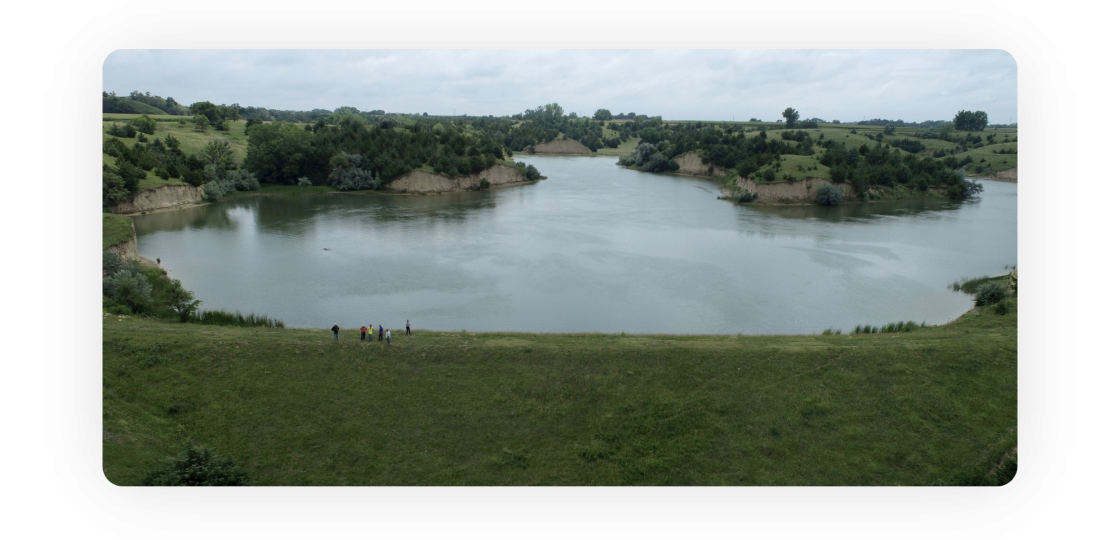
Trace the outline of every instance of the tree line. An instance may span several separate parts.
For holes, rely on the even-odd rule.
[[[699,153],[704,163],[735,172],[740,176],[761,181],[776,181],[783,155],[814,156],[819,163],[830,168],[830,180],[849,183],[858,196],[877,186],[889,187],[903,185],[925,190],[934,187],[945,188],[950,197],[961,199],[971,196],[980,189],[979,185],[965,180],[962,174],[953,169],[960,163],[916,155],[926,148],[915,139],[896,139],[885,144],[882,133],[872,137],[872,144],[847,145],[824,137],[823,133],[815,138],[805,130],[783,131],[780,136],[771,136],[764,128],[756,133],[741,125],[705,124],[701,122],[685,122],[674,124],[659,123],[642,127],[637,134],[642,139],[634,152],[619,159],[619,164],[653,172],[677,170],[672,158],[690,152]],[[789,125],[799,126],[797,111],[790,108],[783,113]]]

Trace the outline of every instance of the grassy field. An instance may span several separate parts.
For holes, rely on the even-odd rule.
[[[109,247],[129,240],[133,238],[132,221],[131,217],[108,213],[103,213],[103,251]]]
[[[203,445],[243,467],[256,485],[894,485],[993,484],[998,463],[1014,463],[1017,423],[1017,320],[1013,298],[1009,314],[997,315],[991,307],[980,308],[947,325],[905,333],[786,336],[719,336],[485,333],[414,331],[412,337],[395,330],[392,346],[359,342],[356,330],[344,328],[336,344],[327,330],[208,327],[106,316],[103,327],[103,461],[106,478],[119,485],[137,484],[148,469],[166,462],[190,444]]]

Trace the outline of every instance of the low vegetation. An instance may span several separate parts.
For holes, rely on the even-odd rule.
[[[1007,297],[1005,315],[985,305],[944,326],[888,325],[888,332],[809,336],[718,336],[489,333],[414,331],[391,344],[359,342],[357,330],[344,329],[337,344],[328,330],[194,325],[137,317],[110,317],[104,322],[103,359],[104,472],[112,482],[123,485],[143,484],[150,471],[182,458],[186,445],[201,445],[228,459],[258,485],[1000,485],[1014,477],[1017,424],[1017,342],[1015,297]]]

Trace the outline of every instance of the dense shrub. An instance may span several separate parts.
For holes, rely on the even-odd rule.
[[[736,201],[740,203],[748,203],[752,201],[757,198],[757,194],[753,192],[748,191],[741,193],[736,196]]]
[[[483,178],[481,178],[479,184],[479,188],[485,190],[490,188],[491,184],[487,179]]]
[[[131,120],[131,125],[135,127],[135,129],[141,133],[149,134],[150,135],[156,133],[157,122],[146,115],[142,116]]]
[[[361,167],[363,157],[359,154],[350,154],[343,152],[334,156],[330,162],[332,170],[328,179],[331,185],[340,190],[350,190],[369,189],[375,187],[375,177],[370,171]],[[380,182],[378,181],[376,187],[380,187]]]
[[[124,263],[120,256],[114,252],[106,250],[107,251],[103,251],[103,276],[112,275],[114,274],[122,268]]]
[[[113,303],[127,307],[132,313],[141,313],[147,310],[152,304],[152,286],[142,272],[137,264],[129,261],[114,273],[103,278],[103,295]]]
[[[837,205],[842,201],[843,193],[841,187],[834,185],[825,185],[818,188],[816,195],[816,200],[818,204],[829,206]]]
[[[108,134],[116,137],[131,138],[135,137],[137,133],[135,127],[130,124],[123,124],[115,123],[109,127],[107,131]]]
[[[208,449],[189,447],[183,456],[162,467],[151,470],[142,480],[142,484],[148,486],[243,486],[249,484],[248,475],[242,470],[234,465],[231,460],[219,458]]]
[[[670,159],[661,152],[655,152],[641,166],[641,170],[648,172],[657,172],[674,171],[679,169],[679,165],[674,161]]]
[[[988,282],[979,286],[975,295],[975,306],[982,306],[995,304],[1004,299],[1005,293],[1003,286],[995,282]]]

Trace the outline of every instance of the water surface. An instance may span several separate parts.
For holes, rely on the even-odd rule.
[[[305,197],[261,196],[136,217],[140,255],[162,259],[164,267],[210,309],[263,313],[296,327],[355,327],[371,323],[400,329],[408,317],[414,328],[484,331],[677,333],[818,333],[824,329],[907,320],[943,323],[970,309],[971,297],[946,289],[955,279],[1002,273],[1017,260],[1017,184],[986,181],[980,198],[969,201],[918,200],[825,207],[738,206],[717,199],[717,186],[706,180],[631,171],[615,166],[616,158],[521,156],[549,178],[536,184],[479,192],[424,196],[328,194]]]

